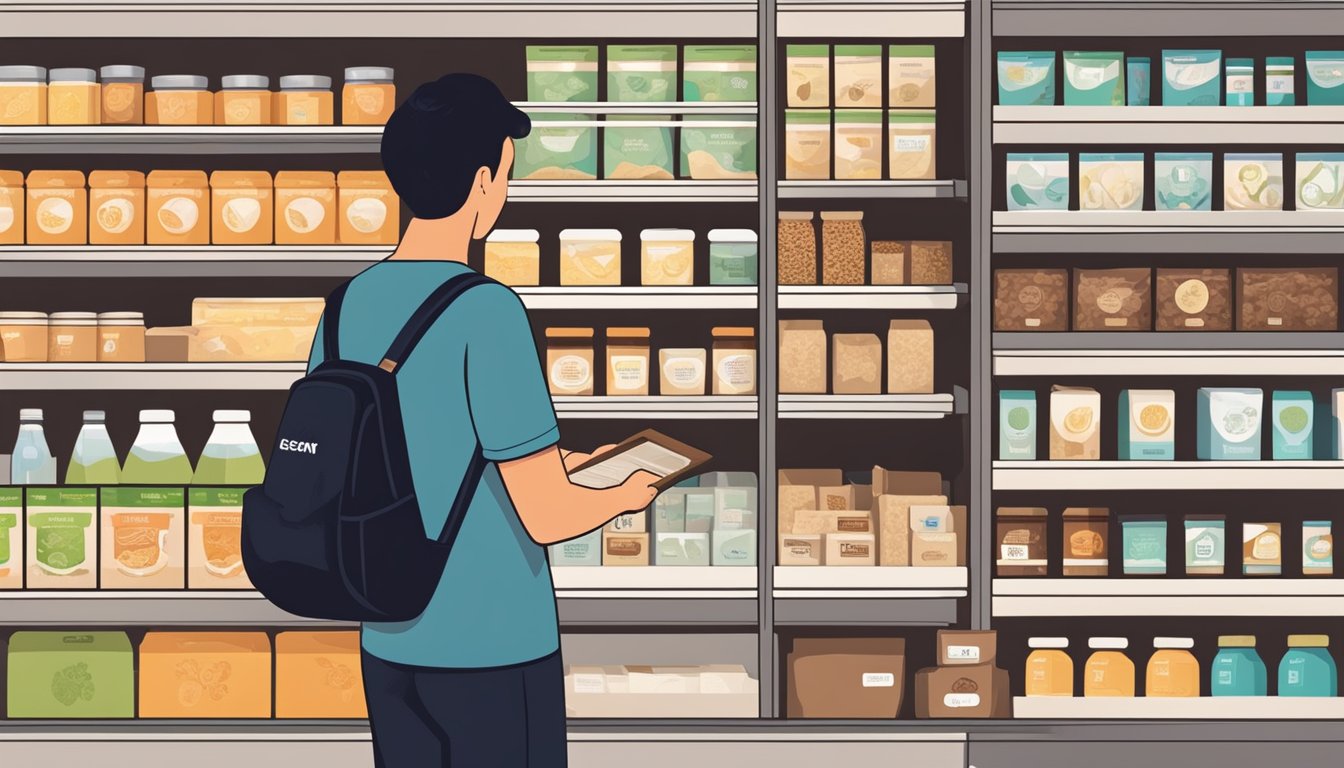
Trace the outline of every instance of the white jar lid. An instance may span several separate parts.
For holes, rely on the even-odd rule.
[[[603,241],[620,242],[622,238],[621,231],[613,229],[564,229],[560,234],[561,241]]]
[[[143,323],[144,316],[142,312],[105,312],[97,315],[99,321],[138,321]]]
[[[214,423],[250,423],[251,415],[249,410],[217,410],[212,413]]]
[[[1194,648],[1194,642],[1193,638],[1164,637],[1155,637],[1153,643],[1154,649],[1183,649],[1187,650]]]
[[[1034,649],[1067,649],[1069,646],[1069,640],[1065,637],[1033,637],[1028,639],[1028,647]]]
[[[539,231],[534,229],[495,229],[486,237],[486,242],[521,243],[535,243],[539,241]]]
[[[641,231],[641,241],[666,242],[693,242],[695,239],[695,231],[687,229],[645,229]]]
[[[731,243],[758,243],[758,235],[754,230],[744,229],[713,229],[708,232],[708,240],[712,243],[718,242]]]
[[[281,90],[330,90],[332,83],[331,78],[327,76],[313,75],[287,75],[281,77],[279,82]]]
[[[1127,649],[1129,644],[1127,638],[1111,637],[1095,637],[1089,639],[1088,643],[1090,649],[1099,650],[1122,650]]]
[[[141,423],[173,423],[175,420],[175,412],[172,410],[141,410],[139,413],[139,419]]]
[[[394,69],[390,67],[370,66],[347,67],[344,72],[344,76],[347,83],[362,82],[391,82],[394,78]]]
[[[96,313],[90,312],[58,312],[50,314],[50,324],[55,325],[96,325],[98,317]]]
[[[87,410],[83,412],[83,421],[87,423],[101,423],[105,421],[106,417],[105,411],[97,410]]]
[[[20,409],[20,421],[42,421],[44,416],[43,409]]]
[[[192,75],[162,75],[151,78],[151,85],[154,90],[208,90],[208,78],[204,76]]]
[[[269,77],[264,75],[239,74],[241,75],[228,75],[221,78],[221,87],[226,90],[234,89],[241,90],[264,90],[269,88]]]
[[[47,71],[44,67],[17,65],[12,66],[0,66],[0,81],[12,81],[45,83],[47,79]]]
[[[101,68],[100,72],[101,76],[104,80],[113,79],[133,79],[143,81],[146,73],[143,67],[132,65],[109,65]]]
[[[93,69],[81,68],[54,68],[49,71],[49,82],[54,83],[60,82],[93,83],[97,83],[97,74]]]
[[[15,312],[0,312],[0,325],[29,326],[48,325],[48,317],[46,313],[36,312]]]

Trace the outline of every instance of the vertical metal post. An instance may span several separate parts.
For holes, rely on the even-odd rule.
[[[759,28],[758,51],[758,101],[759,237],[759,346],[758,357],[759,445],[758,496],[759,510],[758,591],[761,717],[778,717],[777,673],[778,665],[774,632],[773,573],[777,535],[776,494],[777,334],[776,201],[778,172],[777,163],[777,95],[776,0],[758,0]]]
[[[992,131],[991,66],[993,61],[990,0],[971,0],[967,3],[970,105],[969,113],[970,131],[969,197],[972,265],[968,297],[971,313],[971,401],[968,417],[970,421],[971,505],[971,534],[968,562],[972,628],[981,629],[990,627],[992,606],[992,494],[990,400],[992,396],[991,315],[990,299],[992,238],[991,219]]]

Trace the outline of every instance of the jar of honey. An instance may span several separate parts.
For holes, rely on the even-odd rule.
[[[1135,666],[1124,652],[1129,647],[1127,638],[1107,637],[1095,637],[1089,639],[1089,648],[1094,651],[1086,663],[1084,681],[1084,697],[1133,697],[1135,693]]]
[[[1154,639],[1155,654],[1150,658],[1147,666],[1145,695],[1149,697],[1198,697],[1200,693],[1200,669],[1198,661],[1191,652],[1194,642],[1192,638],[1179,638],[1159,637]]]
[[[145,112],[147,125],[212,125],[214,121],[214,99],[208,88],[208,80],[205,76],[189,75],[164,75],[151,78],[152,89],[146,96]]]
[[[24,243],[25,198],[24,181],[23,173],[16,171],[0,170],[0,244],[8,245]]]
[[[0,125],[45,125],[47,121],[47,71],[44,67],[28,66],[0,66]]]
[[[331,77],[316,75],[288,75],[280,78],[280,91],[275,97],[275,125],[334,125],[334,100]]]
[[[48,338],[48,361],[64,363],[97,362],[98,324],[97,314],[90,312],[60,312],[50,314]]]
[[[48,125],[98,125],[101,119],[101,97],[96,71],[84,68],[58,68],[50,70],[48,90]]]
[[[0,354],[0,360],[11,363],[20,362],[47,362],[49,318],[46,313],[34,312],[0,312]]]
[[[120,363],[145,363],[145,328],[143,312],[108,312],[97,315],[98,334],[97,362]]]
[[[711,332],[713,340],[712,349],[712,395],[751,396],[756,394],[757,353],[754,327],[714,327]]]
[[[606,357],[607,371],[606,394],[610,396],[646,396],[649,392],[650,350],[650,329],[646,327],[615,327],[606,329]]]
[[[1025,696],[1055,696],[1072,697],[1074,693],[1074,665],[1067,652],[1069,642],[1067,638],[1049,637],[1029,637],[1028,646],[1033,650],[1026,661]]]
[[[385,125],[395,107],[394,69],[387,67],[351,67],[345,69],[345,81],[342,93],[342,125]]]
[[[89,200],[90,214],[89,243],[97,245],[141,245],[145,243],[145,175],[138,171],[94,171],[89,174]]]
[[[228,75],[221,78],[221,89],[215,96],[215,118],[219,125],[270,125],[272,121],[273,94],[269,90],[269,77],[261,75]]]
[[[545,330],[547,343],[546,356],[547,376],[550,394],[562,396],[586,396],[594,394],[594,328],[570,328],[552,327]]]
[[[101,68],[100,73],[102,84],[101,100],[102,104],[101,121],[104,124],[139,125],[144,123],[144,89],[145,69],[139,66],[127,65],[109,65]]]

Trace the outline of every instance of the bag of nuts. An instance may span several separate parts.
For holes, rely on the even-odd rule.
[[[901,241],[883,241],[879,240],[872,243],[872,285],[903,285],[907,283],[907,263],[910,243]]]
[[[866,276],[866,257],[867,241],[862,221],[863,211],[825,212],[821,213],[822,222],[822,282],[826,285],[864,285]]]
[[[780,285],[817,285],[817,252],[815,227],[813,223],[814,212],[803,212],[781,211],[778,215],[778,281]]]

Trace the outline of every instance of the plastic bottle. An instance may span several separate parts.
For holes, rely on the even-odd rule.
[[[144,410],[140,412],[140,429],[129,453],[122,474],[121,483],[131,485],[186,485],[192,482],[193,469],[173,425],[176,416],[172,410]]]
[[[1211,673],[1210,688],[1212,696],[1267,696],[1267,673],[1265,665],[1255,650],[1256,640],[1255,636],[1220,636],[1218,640],[1220,650],[1214,660]]]
[[[1198,697],[1200,693],[1200,671],[1198,661],[1190,651],[1195,644],[1192,638],[1157,637],[1153,643],[1156,652],[1148,661],[1146,679],[1146,697]]]
[[[1028,642],[1029,647],[1033,650],[1026,661],[1025,695],[1030,696],[1060,696],[1071,697],[1074,693],[1074,665],[1066,650],[1070,642],[1065,638],[1041,637],[1031,637]]]
[[[1338,687],[1336,665],[1328,649],[1329,639],[1328,635],[1289,635],[1288,640],[1288,651],[1280,662],[1279,671],[1278,695],[1300,697],[1337,697]]]
[[[10,481],[17,485],[54,485],[57,481],[57,463],[48,446],[43,429],[43,411],[39,409],[21,409],[20,414],[20,426],[18,436],[12,453],[11,476]]]
[[[251,412],[244,410],[218,410],[213,413],[215,426],[198,462],[193,481],[193,485],[259,485],[264,479],[265,467],[257,444],[249,426]]]
[[[67,470],[65,483],[75,485],[118,485],[120,477],[120,463],[105,424],[105,411],[84,411],[83,416],[83,425],[77,438]]]
[[[1089,648],[1095,651],[1086,663],[1084,682],[1084,697],[1133,697],[1135,693],[1135,666],[1123,651],[1129,647],[1127,638],[1103,637],[1089,638]]]

